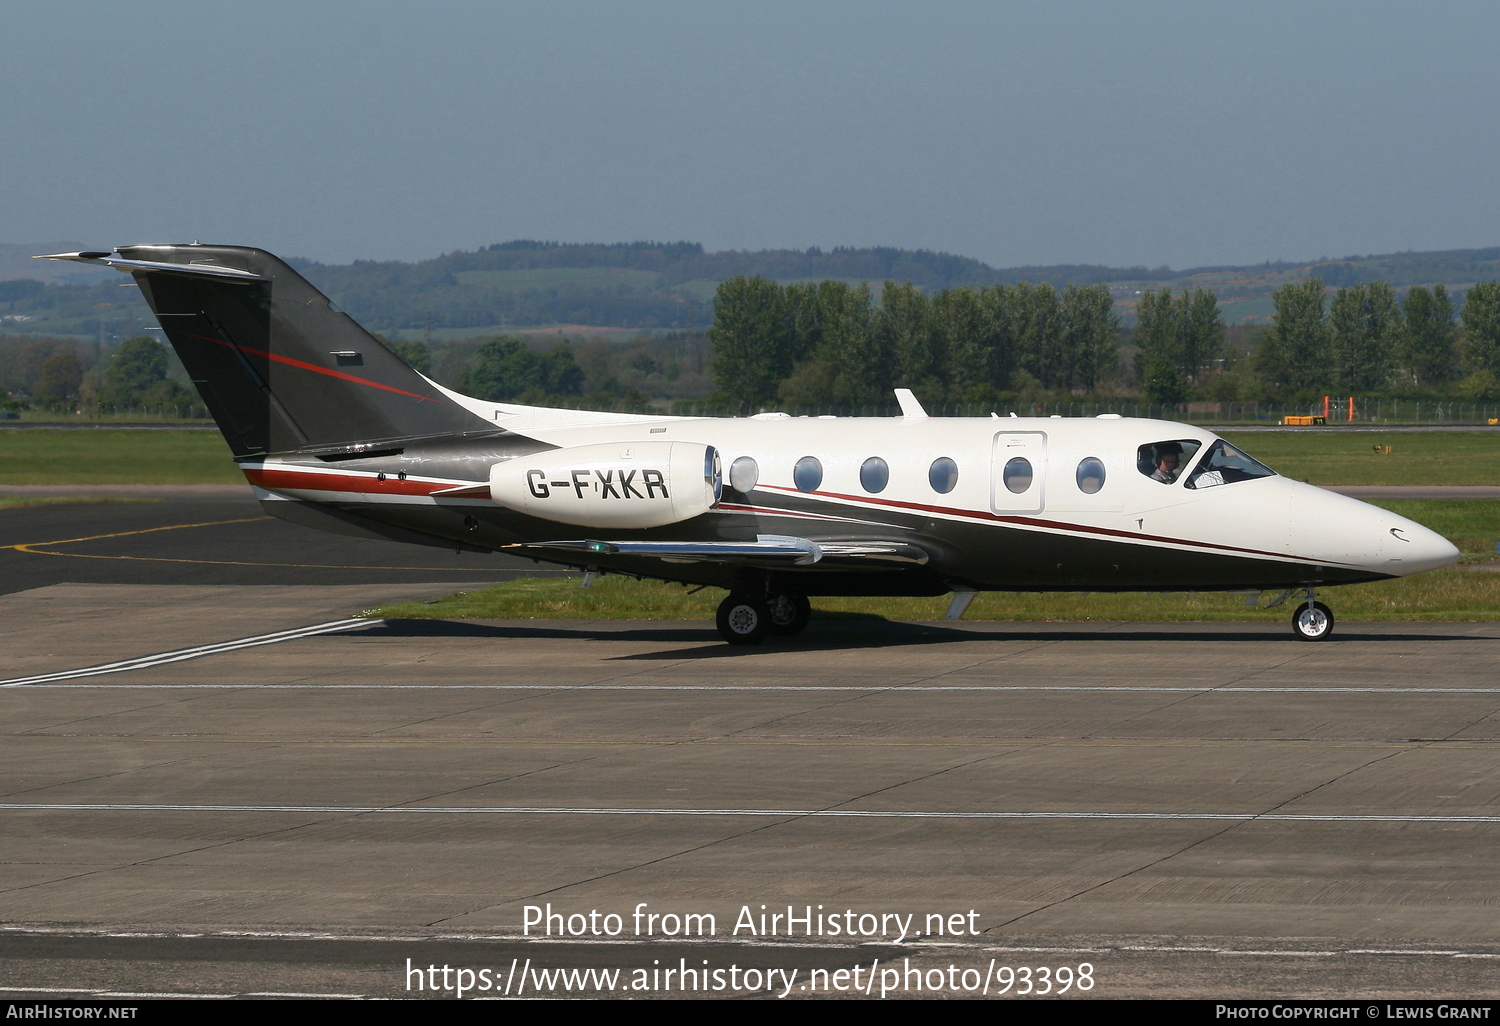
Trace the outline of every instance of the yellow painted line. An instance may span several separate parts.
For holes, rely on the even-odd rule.
[[[447,572],[470,572],[479,573],[520,572],[493,567],[375,566],[343,564],[312,564],[190,559],[166,557],[146,557],[122,555],[109,555],[56,552],[34,552],[40,554],[69,558],[161,562],[201,565],[225,565],[294,568],[396,570]],[[542,570],[534,572],[573,573],[577,571],[553,570]],[[32,550],[16,546],[24,552]],[[534,571],[527,570],[528,575]]]
[[[269,516],[254,517],[208,522],[172,525],[53,541],[24,543],[0,546],[0,550],[13,550],[26,553],[68,558],[163,562],[183,564],[253,566],[292,568],[394,570],[488,573],[502,572],[492,567],[434,567],[370,566],[339,564],[314,564],[258,562],[92,554],[42,551],[44,548],[179,529],[247,523],[275,519]],[[573,573],[562,569],[535,569],[527,573]]]
[[[34,542],[0,546],[0,550],[10,549],[18,551],[29,552],[35,547],[45,547],[121,537],[125,537],[171,530],[253,522],[274,519],[268,516],[252,517],[210,522],[170,525],[53,541]]]

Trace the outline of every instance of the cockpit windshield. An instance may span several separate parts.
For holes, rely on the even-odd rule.
[[[1257,478],[1276,476],[1274,471],[1222,440],[1217,440],[1209,445],[1208,450],[1188,478],[1185,487],[1200,489]]]

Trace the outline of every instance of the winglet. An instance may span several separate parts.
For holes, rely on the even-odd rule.
[[[928,414],[910,389],[904,388],[896,388],[894,392],[904,418],[927,418]]]

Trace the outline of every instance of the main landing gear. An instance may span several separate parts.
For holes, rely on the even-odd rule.
[[[1328,606],[1316,601],[1314,589],[1308,587],[1306,601],[1295,607],[1292,619],[1293,632],[1300,641],[1318,641],[1327,639],[1332,633],[1336,621]]]
[[[806,628],[811,616],[811,608],[809,600],[801,594],[776,594],[768,597],[767,604],[770,614],[770,632],[777,635],[792,636],[799,634]]]
[[[806,626],[811,616],[810,602],[804,595],[787,593],[772,594],[763,598],[755,595],[741,592],[731,592],[719,606],[716,618],[717,629],[724,640],[733,645],[757,645],[769,634],[798,635]]]

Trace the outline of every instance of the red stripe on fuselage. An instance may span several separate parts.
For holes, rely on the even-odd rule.
[[[253,485],[272,490],[293,489],[367,494],[428,495],[455,487],[462,482],[434,482],[409,479],[403,480],[388,474],[383,482],[374,475],[348,475],[321,473],[317,471],[272,469],[263,467],[241,467],[247,479]]]
[[[416,398],[420,400],[437,402],[436,398],[411,392],[345,373],[236,343],[235,346],[243,352],[265,358],[276,362],[362,385]],[[229,343],[224,340],[185,331],[188,336],[229,348]]]
[[[1032,517],[999,515],[985,511],[969,510],[838,493],[818,492],[804,493],[797,489],[783,486],[762,485],[758,487],[790,494],[802,494],[899,509],[942,514],[972,519],[1115,537],[1132,540],[1149,541],[1265,556],[1323,564],[1327,562],[1299,556],[1187,539],[1151,535],[1123,530],[1052,521]]]

